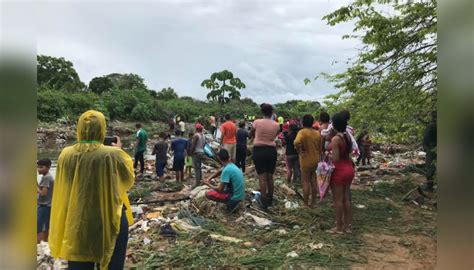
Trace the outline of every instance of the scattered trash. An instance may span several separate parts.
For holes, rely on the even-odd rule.
[[[272,223],[272,221],[268,219],[259,217],[251,214],[249,213],[245,213],[245,216],[251,217],[255,222],[257,226],[262,227],[270,226]]]
[[[161,212],[153,212],[146,214],[146,218],[148,219],[152,219],[156,218],[161,217]]]
[[[294,251],[287,253],[286,256],[287,257],[295,258],[300,256]]]
[[[293,229],[297,230],[295,229],[300,229],[300,226],[299,225],[295,225],[294,224]]]
[[[285,199],[285,208],[288,209],[295,209],[299,207],[299,204],[298,203],[289,201]]]
[[[364,209],[367,207],[365,205],[359,204],[354,205],[356,206],[356,208],[360,209]]]
[[[150,239],[147,237],[146,236],[143,240],[144,244],[147,245],[151,243],[152,242],[151,239]]]
[[[233,237],[219,235],[217,234],[210,234],[210,237],[215,240],[220,241],[222,241],[234,243],[238,243],[243,242],[243,240]]]
[[[162,235],[166,237],[171,237],[176,236],[177,233],[176,232],[171,226],[169,222],[164,223],[166,224],[161,225],[160,230],[160,235]]]
[[[283,235],[287,234],[287,231],[283,229],[280,229],[276,231],[281,235]]]
[[[323,243],[313,244],[315,243],[311,243],[307,245],[313,250],[318,250],[323,249],[321,248],[325,245]]]

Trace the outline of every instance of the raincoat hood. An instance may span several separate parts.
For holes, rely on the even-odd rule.
[[[82,114],[78,121],[77,128],[77,141],[80,143],[89,142],[96,142],[103,143],[105,137],[106,131],[106,123],[104,115],[100,112],[92,110],[89,110]]]
[[[53,257],[72,261],[99,262],[102,269],[106,269],[111,259],[120,228],[121,218],[124,208],[129,226],[134,224],[127,192],[133,186],[135,178],[132,159],[126,152],[119,148],[103,145],[106,128],[105,116],[101,113],[93,110],[83,113],[79,119],[77,127],[77,142],[74,146],[63,148],[58,160],[51,208],[49,244]]]

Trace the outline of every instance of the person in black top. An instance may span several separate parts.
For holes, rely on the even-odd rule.
[[[246,124],[243,120],[239,124],[239,129],[237,130],[236,137],[237,144],[236,147],[236,165],[240,168],[241,168],[243,173],[245,173],[246,158],[247,148],[247,139],[249,136],[248,130],[245,128]]]
[[[437,145],[437,114],[435,110],[432,114],[432,118],[431,122],[427,125],[424,136],[423,143],[423,147],[426,153],[425,165],[426,167],[426,183],[422,187],[422,191],[433,191],[433,186],[434,178],[436,170],[436,166],[435,164],[437,157],[436,149]]]
[[[283,142],[286,147],[286,158],[287,180],[288,183],[294,183],[300,178],[300,174],[299,157],[297,152],[294,146],[294,141],[297,135],[298,131],[298,126],[295,124],[289,124],[289,132],[284,131],[284,138]]]

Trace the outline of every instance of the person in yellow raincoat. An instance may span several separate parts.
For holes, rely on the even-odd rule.
[[[123,269],[128,238],[128,226],[133,224],[133,218],[127,192],[134,183],[134,171],[132,159],[126,152],[122,150],[120,140],[113,146],[105,146],[103,143],[106,131],[106,124],[104,114],[91,110],[82,114],[77,124],[77,143],[62,150],[57,163],[55,190],[52,201],[49,242],[52,257],[68,260],[69,269],[94,269],[95,264],[99,264],[101,269]]]

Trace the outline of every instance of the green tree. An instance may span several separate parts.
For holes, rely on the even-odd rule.
[[[166,100],[177,99],[178,97],[178,96],[174,89],[170,87],[166,88],[164,88],[159,92],[157,93],[156,98],[160,100]]]
[[[85,85],[80,79],[78,74],[74,68],[72,62],[68,61],[62,57],[58,58],[50,56],[42,55],[37,55],[37,82],[39,89],[50,89],[61,90],[67,92],[73,92],[78,91],[85,90]]]
[[[105,76],[100,76],[102,77],[96,77],[92,79],[89,83],[89,85],[88,89],[93,92],[100,95],[101,94],[104,92],[109,91],[114,87],[114,84],[111,79]]]
[[[131,73],[125,74],[114,73],[104,76],[108,78],[113,82],[115,89],[125,90],[144,89],[148,89],[144,82],[144,79],[140,76],[136,74]]]
[[[240,94],[239,90],[247,86],[238,78],[234,77],[233,73],[227,70],[224,70],[220,72],[213,73],[210,78],[205,80],[201,83],[201,87],[204,87],[210,90],[206,98],[211,101],[217,101],[222,104],[234,99],[240,99],[241,94]]]
[[[363,46],[358,55],[345,72],[333,75],[321,74],[333,82],[340,91],[334,95],[330,95],[326,104],[332,110],[344,108],[350,109],[354,115],[350,123],[363,124],[368,124],[370,128],[390,136],[390,140],[401,141],[419,140],[423,124],[428,120],[431,111],[436,110],[437,88],[437,8],[435,0],[402,2],[397,1],[377,0],[356,0],[350,4],[339,9],[324,17],[329,25],[336,25],[343,22],[351,21],[355,22],[354,34],[342,36],[345,38],[357,38],[362,41]],[[388,4],[393,11],[389,13],[383,11],[381,6],[386,10]]]

